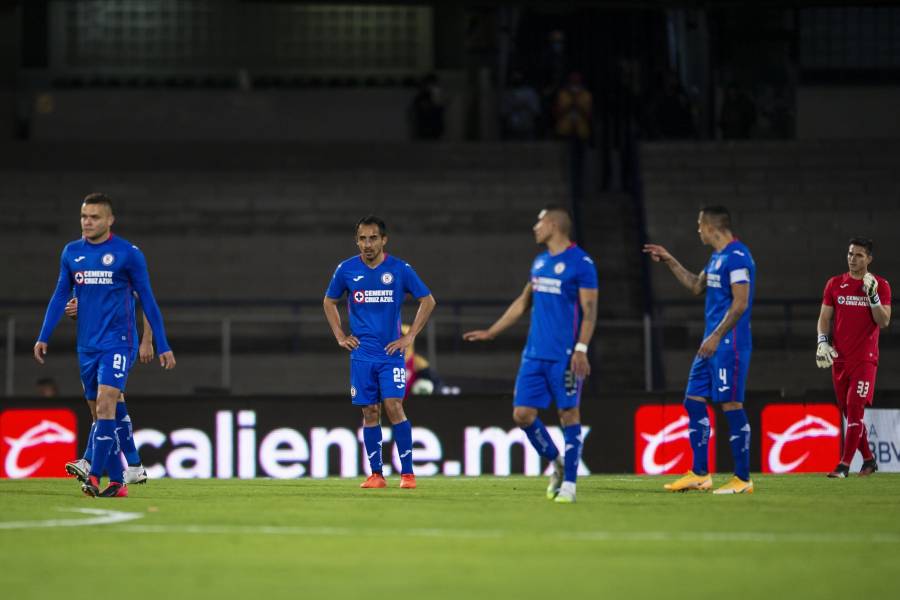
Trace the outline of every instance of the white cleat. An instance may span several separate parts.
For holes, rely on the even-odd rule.
[[[576,485],[572,482],[563,482],[558,493],[554,499],[555,503],[571,504],[576,502]]]
[[[83,458],[65,464],[65,468],[66,472],[76,478],[78,481],[85,482],[89,474],[91,467],[91,463],[85,459]]]
[[[553,471],[550,476],[548,486],[546,492],[547,499],[553,500],[559,492],[564,476],[564,464],[561,459],[561,457],[558,457],[553,463]]]
[[[128,466],[125,471],[124,476],[124,482],[126,485],[135,484],[142,484],[147,482],[148,476],[145,468],[141,465],[135,466]]]

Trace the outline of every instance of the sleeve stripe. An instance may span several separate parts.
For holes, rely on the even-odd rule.
[[[745,268],[733,270],[730,274],[730,284],[741,283],[750,283],[749,269]]]

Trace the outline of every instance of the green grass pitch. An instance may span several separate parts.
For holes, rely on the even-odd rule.
[[[755,476],[756,494],[747,496],[714,496],[708,493],[669,494],[660,488],[671,477],[593,476],[579,480],[577,505],[557,505],[544,498],[544,478],[419,478],[419,490],[400,490],[395,476],[386,490],[359,490],[359,480],[157,480],[132,488],[128,499],[93,499],[82,496],[74,480],[0,480],[0,596],[11,599],[71,600],[109,595],[118,598],[455,598],[767,598],[886,598],[900,595],[895,559],[900,551],[900,475],[880,473],[866,479],[829,480],[820,475]]]

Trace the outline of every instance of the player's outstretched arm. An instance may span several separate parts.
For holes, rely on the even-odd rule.
[[[385,348],[387,354],[391,355],[398,351],[402,352],[414,342],[417,335],[424,327],[428,319],[436,306],[436,301],[432,294],[418,298],[419,305],[416,315],[406,335],[404,335],[388,344]]]
[[[643,248],[643,252],[650,255],[650,258],[655,262],[661,262],[667,265],[672,273],[681,284],[695,295],[703,293],[706,288],[706,274],[704,270],[697,274],[691,273],[661,245],[653,244],[645,244]]]
[[[499,319],[486,330],[474,330],[463,333],[463,339],[467,341],[488,341],[494,339],[497,335],[511,326],[523,315],[530,309],[532,298],[532,289],[530,281],[525,286],[522,292],[510,305]]]
[[[327,321],[332,331],[339,346],[351,351],[355,349],[359,346],[359,340],[353,335],[346,335],[343,330],[339,311],[337,305],[340,300],[337,298],[331,298],[326,296],[323,301],[323,307]]]
[[[819,368],[829,368],[833,365],[834,359],[838,357],[838,353],[830,343],[830,334],[834,308],[823,303],[820,308],[820,312],[817,323],[817,338],[816,363]]]

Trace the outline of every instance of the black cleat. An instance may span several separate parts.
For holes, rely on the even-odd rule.
[[[832,472],[828,473],[827,476],[829,478],[846,478],[849,474],[849,466],[839,463]]]
[[[128,492],[127,487],[125,484],[118,482],[110,482],[108,486],[99,493],[99,497],[128,497]]]
[[[99,485],[99,481],[97,477],[92,475],[89,475],[82,485],[82,492],[86,495],[92,497],[98,497],[100,494]]]
[[[864,461],[860,469],[858,476],[863,477],[871,475],[876,472],[878,468],[876,460],[873,457],[872,459]]]

